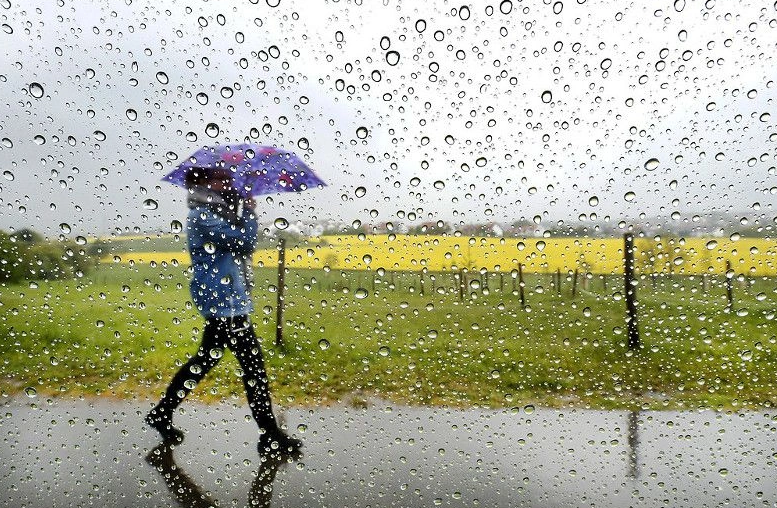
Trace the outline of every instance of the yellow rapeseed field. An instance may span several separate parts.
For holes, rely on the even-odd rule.
[[[575,271],[609,274],[617,274],[623,271],[623,240],[619,238],[514,238],[390,235],[347,235],[315,238],[286,249],[286,263],[289,268],[329,268],[339,270],[375,270],[380,269],[402,271],[456,271],[460,269],[511,272],[521,264],[526,273],[546,273]],[[638,273],[663,273],[684,274],[725,273],[727,260],[735,273],[756,276],[777,276],[777,242],[763,239],[743,238],[736,240],[712,238],[664,238],[659,241],[638,238],[635,242],[636,269]],[[188,254],[179,251],[120,254],[117,262],[189,264]],[[254,254],[254,261],[258,266],[277,267],[278,249],[261,249]]]

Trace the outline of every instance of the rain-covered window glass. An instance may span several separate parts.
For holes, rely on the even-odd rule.
[[[11,507],[92,506],[774,506],[777,405],[777,4],[770,1],[674,0],[631,2],[571,0],[408,1],[404,0],[78,1],[0,0],[0,432],[3,436],[0,504]]]

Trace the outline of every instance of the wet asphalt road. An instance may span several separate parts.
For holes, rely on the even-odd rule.
[[[239,405],[204,406],[185,403],[185,413],[176,416],[176,424],[186,432],[186,442],[172,449],[159,448],[158,435],[141,423],[150,402],[48,400],[39,398],[5,400],[0,421],[2,471],[0,475],[0,505],[11,507],[98,507],[261,506],[285,507],[506,506],[545,507],[591,506],[602,507],[653,506],[691,507],[710,506],[777,506],[777,410],[735,413],[699,412],[641,412],[529,409],[495,411],[397,407],[379,403],[369,408],[292,408],[281,411],[289,432],[305,440],[304,455],[296,460],[267,460],[256,451],[257,431],[245,408]]]

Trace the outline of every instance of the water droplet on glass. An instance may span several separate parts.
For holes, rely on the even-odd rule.
[[[461,6],[463,7],[460,7],[458,12],[460,19],[465,21],[469,19],[471,15],[470,9],[466,6]]]
[[[195,97],[197,101],[200,105],[205,105],[208,103],[209,99],[208,95],[203,92],[199,92]]]
[[[44,93],[44,89],[42,85],[36,82],[32,82],[29,86],[29,92],[31,96],[38,99],[43,97]]]
[[[303,150],[307,150],[309,147],[309,141],[306,137],[301,137],[297,142],[298,147]]]
[[[274,224],[275,228],[279,230],[284,230],[288,228],[289,226],[289,221],[283,217],[279,217],[275,219]]]
[[[543,103],[550,103],[552,100],[552,94],[551,92],[546,90],[541,95],[541,99]]]
[[[46,139],[44,136],[40,135],[36,135],[35,137],[34,135],[33,141],[38,145],[43,145],[46,143]]]
[[[589,202],[588,200],[590,206],[596,206],[599,204],[599,200],[597,196],[593,196],[589,198]]]
[[[387,52],[385,57],[386,61],[389,65],[393,66],[397,65],[400,59],[400,54],[396,51],[392,50]]]
[[[372,259],[371,255],[367,254],[365,254],[362,259],[365,264],[365,265],[369,265],[372,261]]]
[[[602,70],[607,70],[611,67],[612,63],[612,61],[610,58],[606,58],[601,61],[600,66]]]
[[[171,232],[177,234],[182,232],[183,230],[183,225],[180,221],[176,220],[172,220],[170,224],[170,228]]]
[[[368,293],[367,289],[363,288],[357,288],[354,294],[355,298],[358,299],[363,299],[367,298],[368,294]]]
[[[25,387],[24,391],[27,397],[31,398],[35,398],[37,396],[37,392],[35,388],[31,387]]]
[[[155,200],[150,198],[143,201],[143,208],[147,210],[156,210],[158,207],[158,202]]]
[[[389,356],[390,352],[390,348],[387,346],[381,346],[378,351],[379,355],[385,357]]]
[[[390,39],[389,37],[385,36],[381,37],[381,38],[379,43],[382,50],[384,50],[384,51],[389,49],[391,44]]]
[[[223,98],[227,99],[231,98],[234,94],[234,90],[230,87],[222,87],[220,91],[221,95]]]
[[[706,243],[706,247],[708,250],[712,250],[716,248],[718,246],[718,242],[715,240],[711,240]]]
[[[367,137],[369,132],[367,128],[362,126],[357,128],[356,133],[357,138],[361,139],[365,139]]]
[[[659,164],[659,160],[655,158],[650,159],[644,163],[644,168],[648,171],[652,171],[658,168]]]
[[[161,71],[160,71],[156,73],[156,78],[158,82],[164,85],[168,84],[169,83],[169,79],[166,73]]]
[[[197,141],[197,136],[195,132],[189,131],[185,136],[186,140],[190,142],[194,142]]]
[[[203,247],[207,254],[212,254],[216,252],[216,247],[214,243],[212,242],[206,242]]]
[[[330,345],[330,343],[329,341],[325,339],[321,339],[320,341],[319,339],[318,345],[321,350],[325,350],[329,349]]]
[[[10,171],[9,170],[5,170],[3,173],[3,177],[7,180],[9,181],[13,181],[15,178],[14,174]]]
[[[129,108],[131,109],[127,109],[125,113],[127,118],[131,121],[135,121],[137,118],[137,112],[133,109]]]
[[[487,159],[484,157],[479,157],[475,162],[476,166],[478,167],[482,167],[486,166],[487,162]],[[462,166],[462,170],[464,170],[463,165]]]
[[[451,135],[446,135],[444,139],[445,139],[445,141],[448,145],[452,145],[455,141],[455,138]]]
[[[526,405],[524,408],[524,413],[528,415],[533,414],[534,410],[535,412],[535,407],[532,405]]]
[[[357,198],[360,198],[365,196],[366,194],[366,188],[361,186],[356,188],[354,193]]]
[[[541,240],[536,242],[536,247],[538,251],[542,251],[544,250],[546,246],[546,242],[545,242]]]
[[[626,193],[625,192],[624,199],[625,201],[630,202],[634,201],[636,195],[634,192],[630,191]]]
[[[206,125],[205,131],[206,135],[212,138],[215,138],[219,136],[220,130],[218,124],[211,122]]]
[[[71,227],[69,224],[65,223],[60,223],[62,224],[59,224],[60,231],[65,234],[69,234],[71,231]]]
[[[759,118],[760,121],[763,122],[769,122],[770,118],[770,113],[766,112],[762,114],[761,114]]]
[[[415,28],[418,33],[423,33],[426,29],[426,21],[423,19],[418,19],[415,24]]]
[[[434,188],[439,190],[444,189],[445,185],[443,181],[439,180],[433,183]]]

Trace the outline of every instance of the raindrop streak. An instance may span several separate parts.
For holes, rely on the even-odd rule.
[[[42,98],[44,94],[44,89],[41,84],[36,82],[32,82],[29,86],[29,92],[32,97],[37,98]]]
[[[652,171],[658,168],[659,164],[659,160],[655,158],[652,158],[645,162],[644,167],[647,171]]]

